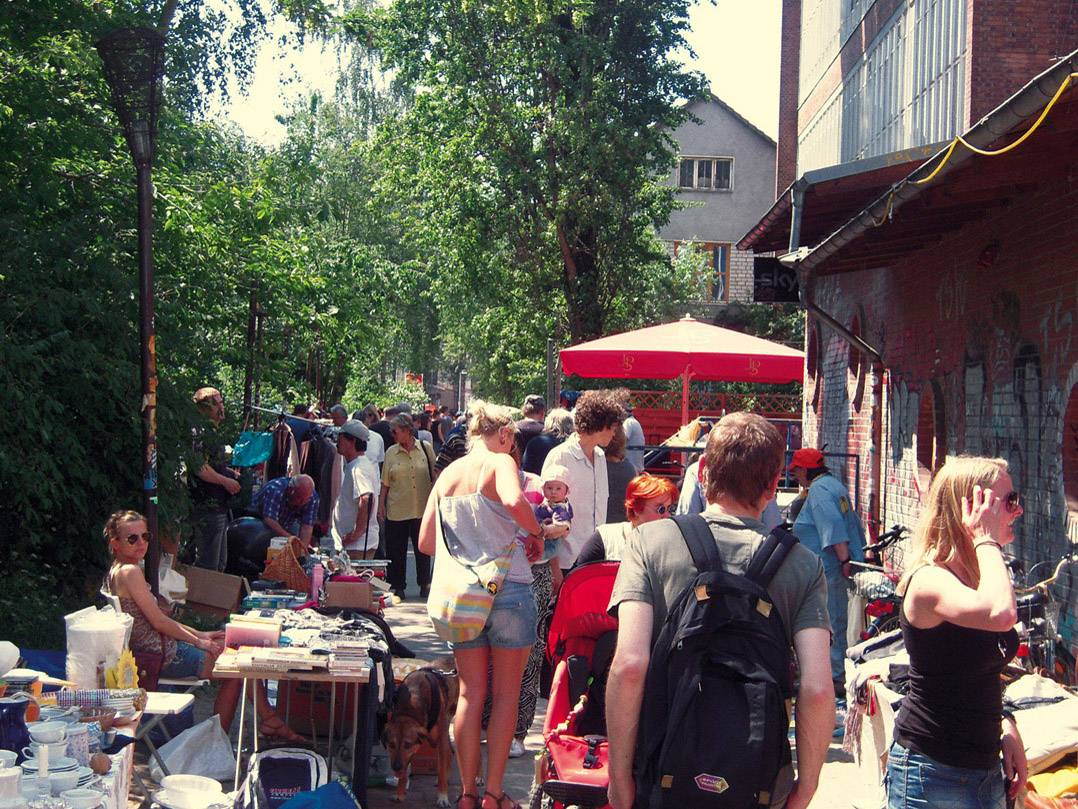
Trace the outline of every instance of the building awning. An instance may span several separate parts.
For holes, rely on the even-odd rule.
[[[825,274],[883,268],[912,252],[929,246],[953,232],[1010,204],[1072,168],[1078,155],[1078,74],[1078,51],[1073,52],[1033,80],[962,135],[968,145],[988,152],[1006,148],[1032,128],[1055,98],[1054,104],[1030,138],[1002,155],[980,156],[964,144],[948,145],[865,204],[821,239],[812,238],[803,226],[801,244],[810,245],[791,254],[788,260],[800,269]],[[804,222],[811,215],[807,199],[802,216]]]
[[[852,215],[940,150],[941,143],[876,157],[852,162],[807,172],[783,191],[767,213],[737,244],[739,250],[751,250],[757,253],[772,252],[785,253],[789,247],[794,193],[803,193],[802,214],[798,244],[817,244],[844,224]]]

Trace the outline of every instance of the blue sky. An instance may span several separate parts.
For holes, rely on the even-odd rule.
[[[687,38],[697,57],[689,63],[708,78],[713,92],[766,133],[775,138],[777,130],[780,20],[780,0],[698,0],[691,12],[692,33]],[[301,49],[283,48],[278,44],[279,36],[273,35],[264,45],[259,54],[252,83],[245,96],[238,93],[225,105],[216,104],[210,114],[234,122],[248,135],[268,145],[275,145],[283,138],[284,129],[274,117],[285,112],[293,101],[316,89],[326,96],[332,96],[336,73],[336,53],[313,42]]]

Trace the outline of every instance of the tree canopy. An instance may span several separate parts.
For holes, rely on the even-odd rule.
[[[240,402],[248,378],[263,405],[343,401],[352,408],[413,396],[394,382],[396,370],[452,375],[465,368],[477,393],[513,403],[543,387],[545,343],[551,335],[558,345],[673,316],[693,294],[695,265],[687,258],[674,262],[655,234],[675,202],[663,180],[672,162],[668,131],[685,118],[683,102],[701,90],[700,79],[671,58],[686,27],[686,1],[558,2],[416,0],[327,2],[319,0],[45,0],[11,4],[0,17],[0,350],[0,402],[6,415],[0,464],[0,568],[29,586],[0,594],[0,608],[39,643],[57,642],[63,624],[52,619],[42,633],[40,616],[84,605],[105,571],[106,549],[99,530],[109,511],[139,502],[140,452],[135,173],[111,105],[93,41],[116,26],[148,25],[167,32],[166,81],[154,177],[159,469],[162,530],[183,534],[188,506],[186,474],[196,388],[210,383],[224,391],[233,433],[241,426]],[[344,71],[336,98],[311,97],[288,114],[285,141],[270,150],[205,117],[209,98],[248,78],[274,15],[290,22],[294,37],[329,36],[340,46]]]

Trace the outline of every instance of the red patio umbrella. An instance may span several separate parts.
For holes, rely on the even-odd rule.
[[[689,380],[693,378],[705,380],[768,383],[787,383],[803,379],[804,355],[802,351],[747,334],[700,322],[687,315],[679,321],[604,337],[561,350],[560,357],[564,373],[579,376],[636,379],[663,379],[682,378],[682,424],[688,421]]]

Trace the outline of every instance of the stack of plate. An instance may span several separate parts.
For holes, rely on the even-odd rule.
[[[79,763],[73,758],[63,756],[50,759],[48,770],[49,773],[73,772],[79,769]],[[23,761],[20,766],[25,774],[32,775],[36,775],[38,771],[38,764],[35,759],[30,758]]]
[[[31,686],[39,680],[40,676],[39,672],[29,669],[20,669],[16,668],[9,671],[0,678],[6,682],[9,692],[22,691],[28,690]]]
[[[79,780],[77,786],[79,788],[86,788],[97,781],[97,776],[90,767],[78,766]]]
[[[110,697],[99,707],[106,707],[115,709],[118,715],[134,715],[134,696],[116,696]]]

